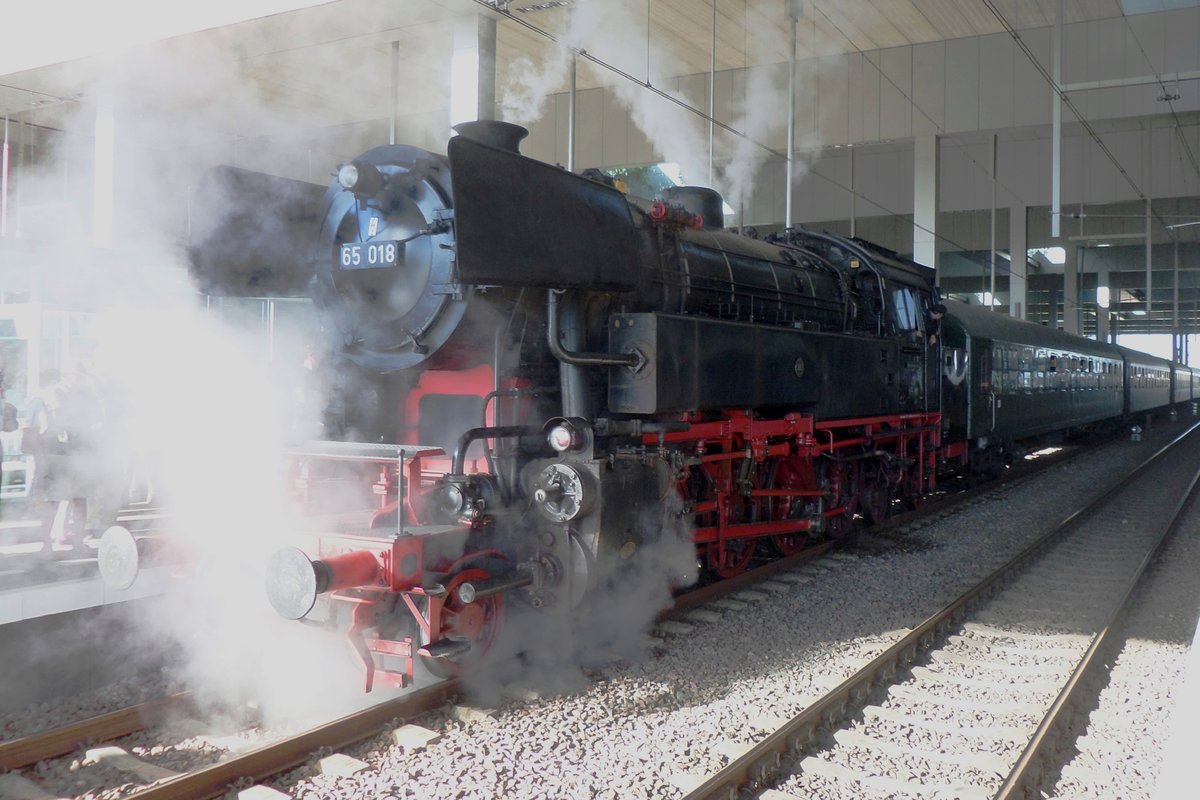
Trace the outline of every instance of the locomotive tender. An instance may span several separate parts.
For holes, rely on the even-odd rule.
[[[495,645],[512,601],[564,618],[579,612],[599,589],[646,577],[638,565],[680,537],[708,571],[724,578],[745,570],[760,544],[786,556],[818,537],[843,538],[858,517],[879,522],[896,502],[915,505],[936,486],[937,472],[998,463],[1021,438],[1195,398],[1197,381],[1187,368],[955,304],[938,337],[928,312],[940,302],[932,270],[863,241],[800,230],[758,239],[723,230],[722,201],[711,189],[680,187],[651,202],[626,196],[610,181],[576,175],[518,154],[523,128],[498,121],[460,125],[444,156],[406,146],[381,146],[342,166],[328,189],[225,167],[214,170],[200,194],[220,213],[194,226],[193,271],[208,292],[308,293],[333,317],[339,336],[347,439],[302,447],[304,501],[318,508],[328,487],[344,476],[328,463],[370,463],[379,505],[364,516],[344,515],[319,533],[310,552],[287,547],[269,565],[268,594],[278,613],[295,620],[320,611],[343,626],[364,668],[367,686],[409,684],[418,658],[439,674],[455,674]],[[1156,377],[1132,393],[1126,376],[1141,368]],[[244,234],[263,230],[269,205],[270,234],[247,247]]]

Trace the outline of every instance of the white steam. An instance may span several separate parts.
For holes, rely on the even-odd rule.
[[[631,75],[642,77],[654,87],[681,101],[684,105],[675,104],[640,85],[618,78],[611,88],[635,125],[660,153],[682,166],[685,175],[701,175],[707,172],[707,143],[699,118],[683,106],[696,104],[696,99],[669,88],[669,83],[681,73],[678,64],[670,52],[658,49],[647,62],[645,5],[624,0],[598,2],[591,0],[571,6],[559,47],[550,51],[539,64],[523,57],[514,62],[508,83],[499,93],[501,108],[506,118],[519,123],[532,122],[541,116],[549,93],[562,87],[571,59],[571,51],[585,51]]]
[[[669,88],[683,72],[682,61],[671,53],[669,40],[659,38],[647,49],[647,17],[643,2],[580,0],[569,7],[559,44],[545,46],[539,60],[521,55],[511,63],[506,84],[499,93],[503,118],[526,125],[542,117],[553,94],[564,90],[573,51],[584,52],[648,83],[683,104],[675,104],[638,83],[607,73],[580,59],[580,68],[593,68],[661,158],[680,164],[688,182],[701,185],[708,175],[708,122],[684,106],[707,109],[707,98],[692,97]],[[769,152],[786,153],[787,103],[789,62],[760,64],[749,63],[734,76],[737,85],[731,103],[732,118],[720,120],[745,135],[737,137],[717,127],[714,158],[716,173],[712,182],[734,209],[749,205],[764,170],[781,168],[779,157]],[[796,82],[796,121],[793,157],[793,185],[799,184],[817,156],[821,138],[815,120],[818,84],[817,57],[838,51],[836,42],[823,35],[812,18],[801,22]],[[747,53],[788,53],[791,47],[790,30],[780,4],[778,20],[762,20],[747,33]],[[838,98],[821,97],[826,115],[845,101]]]
[[[113,109],[117,145],[113,205],[114,251],[94,250],[87,225],[64,226],[65,209],[72,219],[87,219],[92,200],[90,181],[63,184],[71,159],[79,157],[65,134],[57,151],[42,150],[22,169],[23,235],[35,243],[29,266],[38,274],[42,300],[82,313],[88,324],[70,362],[60,366],[96,391],[98,427],[86,474],[110,476],[119,490],[137,472],[151,475],[155,503],[167,513],[166,534],[188,550],[191,578],[177,583],[151,605],[143,624],[147,648],[165,646],[176,652],[190,688],[216,701],[259,700],[268,718],[311,719],[365,702],[360,675],[340,640],[279,618],[267,604],[262,576],[271,550],[296,537],[299,526],[286,496],[284,441],[290,426],[313,429],[317,420],[293,421],[305,343],[321,343],[321,332],[296,330],[294,342],[276,330],[268,357],[267,335],[257,314],[248,327],[234,332],[207,310],[189,280],[182,243],[186,241],[189,189],[206,167],[236,160],[243,166],[322,183],[335,155],[315,152],[303,135],[321,120],[264,93],[232,53],[188,40],[107,59],[92,91],[61,124],[68,131],[91,131],[99,108]],[[107,524],[94,502],[92,526]],[[43,214],[35,200],[57,199]]]

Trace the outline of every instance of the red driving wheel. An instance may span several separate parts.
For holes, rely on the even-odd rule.
[[[447,585],[437,631],[422,634],[423,644],[445,640],[469,644],[471,648],[460,655],[435,657],[423,656],[424,662],[431,672],[442,677],[454,677],[460,675],[465,668],[481,661],[495,642],[503,621],[503,593],[494,594],[465,603],[460,589],[467,583],[476,586],[492,577],[485,569],[470,566],[455,574]]]

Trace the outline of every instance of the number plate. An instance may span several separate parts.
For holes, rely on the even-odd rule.
[[[404,242],[380,241],[344,243],[340,245],[339,262],[342,269],[368,269],[397,267],[404,258]]]

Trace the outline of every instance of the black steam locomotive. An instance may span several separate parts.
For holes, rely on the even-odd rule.
[[[941,303],[931,270],[860,240],[795,230],[761,240],[723,230],[722,199],[708,188],[677,188],[652,201],[631,198],[604,176],[584,177],[519,155],[520,126],[484,121],[460,125],[444,156],[406,146],[381,146],[342,166],[328,189],[228,168],[212,171],[196,205],[220,212],[194,223],[193,269],[203,288],[216,293],[311,294],[337,330],[340,386],[330,424],[344,440],[305,444],[297,453],[303,500],[318,509],[350,475],[364,475],[379,502],[362,514],[343,513],[321,530],[309,552],[288,547],[270,564],[268,594],[278,613],[296,619],[318,612],[342,621],[363,664],[368,684],[406,685],[419,658],[439,673],[454,673],[492,647],[504,626],[506,600],[562,617],[578,612],[595,592],[644,575],[645,563],[682,542],[688,561],[726,578],[745,569],[759,546],[790,555],[817,538],[846,536],[857,517],[878,522],[897,504],[915,505],[934,488],[938,470],[1002,456],[1014,438],[981,418],[979,386],[999,365],[974,352],[1022,339],[971,336],[971,315],[951,315],[940,332],[930,312]]]

